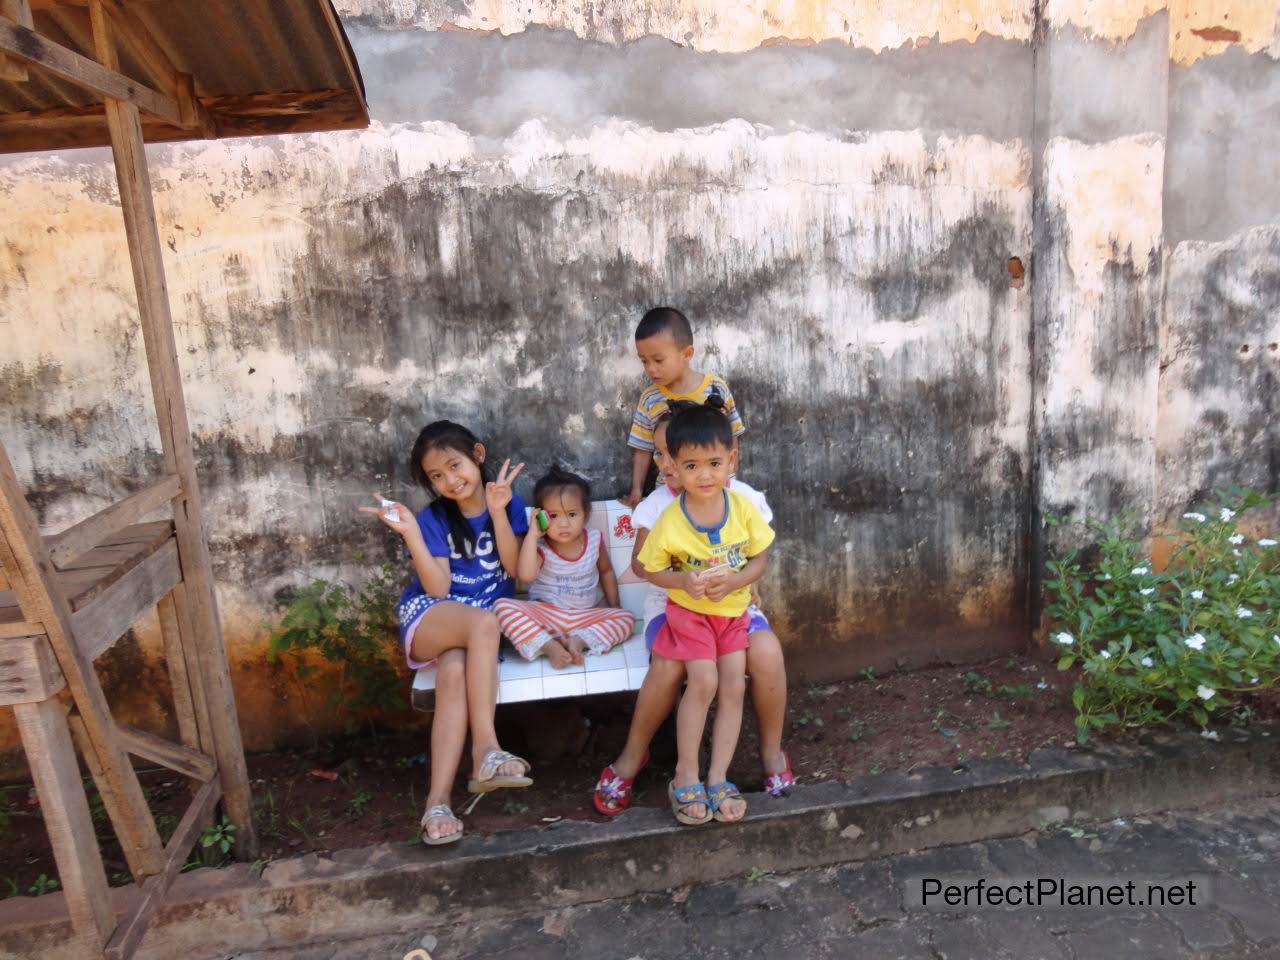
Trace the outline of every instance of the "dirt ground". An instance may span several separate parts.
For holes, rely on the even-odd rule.
[[[1069,700],[1074,674],[1057,672],[1053,664],[1017,657],[1004,657],[974,665],[946,667],[791,689],[785,744],[800,782],[839,780],[891,770],[993,757],[1023,760],[1037,747],[1074,745],[1073,711]],[[331,740],[314,750],[281,751],[248,757],[264,860],[383,842],[415,843],[426,796],[427,725],[388,736]],[[499,732],[506,748],[525,753],[535,764],[533,787],[486,796],[465,820],[469,832],[488,833],[548,823],[561,818],[594,819],[591,792],[600,770],[615,757],[625,738],[633,693],[568,702],[514,705],[499,710]],[[31,784],[0,786],[0,897],[44,892],[57,875]],[[651,764],[636,780],[635,805],[663,807],[676,753],[670,721],[655,740]],[[163,836],[173,829],[189,795],[183,780],[170,772],[161,770],[140,773]],[[745,791],[758,789],[762,778],[754,716],[749,709],[731,775]],[[91,804],[111,882],[128,883],[130,878],[97,793],[89,783]],[[1280,718],[1280,690],[1272,689],[1252,700],[1258,719]],[[455,811],[467,803],[465,763],[454,792]],[[211,851],[205,861],[217,863],[219,855]],[[189,866],[202,865],[197,853]]]

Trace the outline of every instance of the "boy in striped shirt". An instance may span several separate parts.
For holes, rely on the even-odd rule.
[[[632,480],[630,494],[619,499],[629,507],[635,507],[642,497],[644,483],[654,452],[653,428],[672,400],[689,400],[701,405],[714,392],[723,400],[722,412],[729,421],[735,443],[745,427],[727,383],[717,375],[695,371],[689,366],[695,351],[690,323],[681,311],[668,307],[650,309],[642,318],[635,332],[637,353],[652,384],[642,394],[634,411],[628,442],[633,451]]]

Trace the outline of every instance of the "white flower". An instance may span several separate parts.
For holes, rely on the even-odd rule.
[[[1238,557],[1242,555],[1240,550],[1238,549],[1233,549],[1232,552],[1233,556]]]
[[[1100,656],[1104,659],[1110,659],[1111,655],[1109,651],[1105,650],[1100,651]]]
[[[1227,579],[1228,584],[1233,584],[1238,581],[1239,577],[1238,574],[1232,573]]]
[[[1153,608],[1152,604],[1149,602],[1144,604],[1144,612],[1150,612]]]
[[[1197,512],[1190,512],[1182,514],[1184,519],[1191,519],[1203,524],[1207,519],[1204,514]]]
[[[1197,695],[1202,699],[1207,701],[1213,698],[1216,694],[1216,689],[1204,685],[1202,684],[1197,687]]]
[[[1068,632],[1064,631],[1057,634],[1053,637],[1054,642],[1064,646],[1071,646],[1074,642],[1074,637]]]
[[[1237,617],[1243,619],[1250,618],[1254,615],[1249,609],[1242,607],[1238,607],[1236,610]]]
[[[1219,515],[1221,520],[1224,522],[1231,520],[1236,514],[1233,510],[1224,507],[1220,511]]]
[[[1138,591],[1142,596],[1147,596],[1155,592],[1155,588],[1145,588]]]
[[[1258,677],[1253,677],[1250,681],[1251,684],[1256,684],[1260,681]]]
[[[1189,648],[1198,651],[1202,650],[1207,639],[1199,632],[1184,640],[1184,644]]]
[[[1239,545],[1243,543],[1245,538],[1242,534],[1237,534],[1228,538],[1228,541],[1234,545]]]
[[[1139,566],[1132,569],[1131,572],[1132,575],[1144,575],[1149,572],[1149,568],[1145,566]]]
[[[1206,729],[1201,732],[1202,737],[1209,740],[1216,741],[1220,738],[1216,731]]]
[[[1113,577],[1109,574],[1103,574],[1099,579],[1103,581],[1110,581]]]
[[[1280,644],[1280,634],[1276,635],[1273,635],[1273,641],[1275,641],[1279,646]]]
[[[1151,657],[1143,657],[1140,662],[1143,667],[1149,668],[1153,666],[1153,661]]]
[[[1198,600],[1203,598],[1204,593],[1202,589],[1198,589],[1190,592],[1190,596],[1194,599]]]
[[[1271,538],[1262,538],[1257,541],[1259,546],[1268,547],[1276,545],[1277,541]]]
[[[1043,680],[1037,683],[1037,689],[1043,690],[1048,689],[1049,685]]]

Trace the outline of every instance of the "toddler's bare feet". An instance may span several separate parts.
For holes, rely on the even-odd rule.
[[[588,648],[585,639],[577,633],[573,633],[566,638],[564,645],[568,652],[573,662],[578,665],[583,665],[585,661],[585,653]]]
[[[541,654],[549,659],[554,669],[563,669],[574,662],[571,654],[561,643],[555,640],[548,640],[541,649]]]

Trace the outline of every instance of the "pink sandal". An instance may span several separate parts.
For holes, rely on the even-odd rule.
[[[786,752],[782,751],[785,766],[783,771],[773,774],[766,774],[764,781],[764,789],[771,797],[778,798],[789,796],[790,789],[796,785],[797,780],[791,766],[789,758]]]
[[[616,816],[628,809],[631,803],[634,778],[626,779],[617,774],[612,765],[608,765],[602,772],[594,791],[593,802],[595,809],[604,816]],[[650,761],[647,752],[636,774]]]

